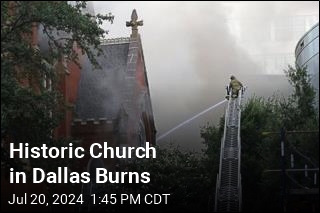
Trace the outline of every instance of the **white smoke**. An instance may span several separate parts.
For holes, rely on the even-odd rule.
[[[287,90],[288,86],[285,76],[263,78],[264,70],[252,57],[249,51],[254,48],[247,48],[237,36],[240,28],[245,29],[241,24],[230,29],[230,20],[247,20],[259,18],[259,22],[248,29],[248,36],[252,40],[251,44],[259,54],[264,54],[268,49],[268,54],[272,52],[268,46],[260,44],[258,36],[262,29],[285,16],[309,14],[318,14],[319,2],[313,2],[213,2],[95,2],[95,11],[102,13],[112,12],[115,16],[114,25],[104,25],[110,31],[110,37],[121,37],[130,35],[130,28],[125,28],[125,21],[129,20],[133,7],[137,10],[139,18],[144,20],[144,26],[138,28],[142,39],[154,114],[157,130],[160,135],[195,114],[219,102],[225,95],[225,85],[229,83],[229,78],[232,73],[241,81],[248,86],[248,94],[270,95],[277,90]],[[225,109],[221,108],[202,116],[170,136],[171,140],[182,145],[188,144],[197,150],[200,144],[199,133],[199,127],[204,125],[208,122],[216,123],[223,114]],[[292,53],[295,46],[291,44],[283,47],[287,50],[292,47]]]

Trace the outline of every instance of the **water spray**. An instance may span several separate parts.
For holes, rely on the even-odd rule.
[[[187,120],[181,123],[170,130],[161,135],[157,138],[157,142],[158,141],[162,139],[171,133],[178,129],[186,124],[202,115],[211,110],[217,107],[227,101],[225,98],[223,101],[221,101],[218,103],[208,108],[197,114],[193,116]]]

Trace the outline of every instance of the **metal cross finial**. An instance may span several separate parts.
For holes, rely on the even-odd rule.
[[[138,18],[136,10],[134,8],[133,12],[132,10],[131,21],[127,21],[126,24],[127,27],[132,27],[132,32],[131,37],[137,37],[138,33],[138,26],[143,26],[143,20],[139,21],[138,22]]]

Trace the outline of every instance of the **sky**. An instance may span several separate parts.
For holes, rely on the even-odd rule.
[[[113,24],[105,23],[102,27],[109,31],[106,38],[127,37],[131,35],[131,29],[125,26],[125,22],[130,20],[132,10],[136,9],[140,20],[144,20],[144,25],[138,29],[141,36],[156,126],[159,136],[187,119],[224,99],[225,93],[225,87],[229,82],[230,75],[234,75],[248,87],[246,97],[254,95],[267,97],[276,92],[280,94],[288,94],[290,87],[283,73],[288,64],[293,65],[295,45],[304,33],[319,21],[319,2],[185,2],[121,2],[103,1],[93,3],[95,13],[105,14],[111,12],[115,17]],[[200,128],[208,123],[216,124],[224,112],[224,104],[207,113],[158,142],[158,144],[167,144],[171,142],[187,149],[193,149],[197,151],[201,149]]]

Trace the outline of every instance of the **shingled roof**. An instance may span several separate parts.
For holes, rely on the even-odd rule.
[[[82,67],[79,85],[74,118],[82,119],[83,120],[104,118],[111,119],[115,119],[118,115],[121,103],[122,95],[121,89],[124,82],[124,73],[126,70],[129,45],[129,39],[118,39],[116,40],[112,39],[104,42],[101,46],[104,54],[97,59],[102,68],[94,70],[87,56],[84,60]]]

